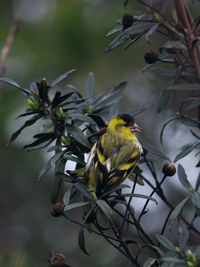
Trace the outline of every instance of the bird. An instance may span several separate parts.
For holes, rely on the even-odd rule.
[[[135,134],[137,132],[141,132],[141,128],[135,123],[134,117],[127,113],[124,113],[113,116],[108,124],[106,131],[93,146],[89,155],[87,163],[84,172],[83,176],[84,180],[89,186],[89,190],[94,192],[98,199],[101,195],[105,192],[111,188],[120,185],[134,169],[138,164],[143,151],[142,147]]]

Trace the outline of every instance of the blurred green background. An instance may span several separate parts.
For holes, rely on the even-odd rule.
[[[145,51],[150,49],[154,45],[147,45],[145,39],[141,40],[125,52],[121,47],[105,55],[104,50],[112,39],[105,37],[106,33],[116,26],[115,21],[121,17],[126,12],[134,14],[139,7],[135,0],[130,2],[126,9],[121,0],[37,0],[14,0],[16,10],[20,18],[20,25],[8,57],[5,76],[14,80],[27,89],[32,81],[39,81],[44,77],[50,82],[66,71],[76,67],[76,72],[71,75],[67,82],[72,83],[79,89],[84,92],[88,72],[93,71],[95,75],[96,92],[106,91],[122,81],[127,80],[129,84],[121,102],[121,110],[126,111],[135,107],[147,106],[155,114],[155,104],[159,94],[158,90],[166,83],[166,79],[161,80],[152,74],[142,74],[141,70],[145,64],[143,57]],[[79,250],[77,242],[78,228],[62,218],[54,218],[50,214],[51,171],[38,185],[37,177],[42,166],[46,160],[45,155],[39,152],[28,152],[21,149],[23,144],[29,141],[29,136],[34,131],[34,127],[24,132],[19,139],[11,145],[7,146],[10,134],[24,122],[20,119],[14,120],[25,108],[25,98],[16,88],[3,84],[0,94],[0,114],[1,118],[0,139],[1,148],[0,211],[0,267],[33,267],[48,266],[47,262],[49,251],[53,249],[66,255],[68,264],[73,266],[131,266],[124,257],[118,254],[99,237],[88,234],[86,245],[91,256],[86,256]],[[8,1],[0,0],[0,49],[2,49],[10,27],[12,18]],[[142,124],[148,128],[155,119],[145,116],[140,119]],[[155,39],[157,47],[162,40]],[[158,134],[153,137],[157,139]]]

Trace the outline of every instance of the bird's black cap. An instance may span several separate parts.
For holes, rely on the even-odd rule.
[[[117,114],[119,115],[117,117],[125,121],[126,122],[126,126],[132,125],[135,121],[133,117],[129,114],[125,113],[121,114]]]

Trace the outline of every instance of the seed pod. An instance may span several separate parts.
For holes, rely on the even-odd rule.
[[[176,169],[175,165],[171,165],[167,163],[165,164],[164,165],[162,171],[166,176],[172,176],[176,173]]]
[[[61,253],[57,253],[51,257],[49,261],[50,263],[50,267],[63,267],[67,265],[65,265],[66,257]]]
[[[134,22],[134,17],[130,14],[127,13],[123,15],[122,20],[123,30],[124,30],[132,26]]]
[[[50,212],[52,216],[57,217],[61,216],[63,214],[64,210],[64,208],[62,204],[61,203],[57,203],[51,208],[51,212]]]
[[[150,52],[145,53],[144,58],[146,62],[146,63],[151,64],[157,63],[155,62],[159,59],[159,55],[156,51],[152,50],[148,51]]]

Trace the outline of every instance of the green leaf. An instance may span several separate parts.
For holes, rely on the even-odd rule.
[[[143,73],[154,65],[155,64],[147,64],[143,67],[142,71]]]
[[[89,255],[86,249],[85,244],[84,229],[84,227],[81,227],[79,232],[78,241],[80,249],[87,255],[89,256]]]
[[[174,77],[176,73],[176,71],[171,69],[157,68],[152,68],[151,71],[152,72],[162,77]]]
[[[168,221],[168,223],[167,223],[170,228],[174,222],[180,214],[181,213],[183,208],[186,204],[187,202],[190,198],[190,196],[188,196],[184,198],[174,209],[170,215]]]
[[[59,159],[63,154],[63,151],[56,153],[55,155],[51,157],[48,161],[43,167],[40,172],[37,181],[38,179],[38,183],[41,179],[46,173]]]
[[[121,184],[121,185],[114,187],[109,190],[105,192],[101,195],[101,198],[105,198],[104,197],[111,194],[112,193],[117,191],[118,190],[125,188],[130,188],[130,186],[125,184]]]
[[[191,199],[195,207],[200,210],[200,194],[198,192],[194,192],[191,197]]]
[[[138,37],[142,37],[143,33],[144,34],[156,24],[154,23],[148,22],[142,22],[138,23],[134,23],[133,26],[130,27],[120,33],[108,46],[105,50],[105,52],[108,52],[114,49],[115,48],[120,46],[128,40],[129,38],[134,39]]]
[[[68,206],[70,201],[71,194],[72,188],[72,186],[68,186],[68,187],[63,197],[63,204],[66,206]]]
[[[185,145],[181,148],[181,152],[178,154],[176,156],[174,160],[174,162],[175,162],[181,159],[186,156],[191,152],[199,145],[200,145],[200,141],[195,141],[197,142]]]
[[[157,111],[159,113],[165,108],[168,103],[170,99],[171,92],[165,88],[163,89],[162,90],[160,94],[158,102]]]
[[[122,25],[121,25],[119,26],[118,26],[113,29],[106,34],[106,37],[108,37],[116,33],[117,32],[121,31],[122,29]]]
[[[23,88],[18,84],[14,81],[8,78],[0,78],[0,81],[3,82],[4,82],[11,85],[16,87],[22,91],[25,95],[32,95],[32,93],[26,89]]]
[[[140,141],[143,147],[149,152],[161,158],[166,160],[171,161],[168,156],[163,153],[164,152],[159,151],[156,147],[149,143],[145,140],[140,138]]]
[[[156,234],[156,237],[161,244],[167,249],[171,251],[176,252],[176,248],[173,243],[164,236],[159,234]]]
[[[90,201],[88,202],[78,202],[70,204],[64,207],[64,211],[68,211],[72,209],[84,206],[93,203]]]
[[[51,83],[51,87],[55,87],[57,85],[69,76],[69,74],[73,73],[75,70],[76,69],[71,69],[71,70],[65,73],[60,76],[55,80]]]
[[[103,200],[102,199],[98,199],[96,202],[100,209],[111,224],[114,224],[115,223],[114,218],[113,212],[110,206]]]
[[[105,104],[109,101],[111,100],[111,102],[115,102],[115,98],[117,94],[118,96],[125,88],[127,84],[127,82],[125,81],[123,82],[122,82],[116,86],[110,91],[106,94],[103,95],[97,102],[94,109],[96,111],[101,108],[105,109]]]
[[[86,122],[93,125],[94,123],[95,125],[95,122],[90,116],[78,113],[72,113],[68,115],[70,117],[75,120],[80,120],[84,122]]]
[[[175,263],[179,264],[177,263],[181,264],[181,263],[185,265],[183,266],[187,266],[185,264],[185,260],[175,257],[163,257],[159,260],[170,263]]]
[[[73,138],[78,142],[84,146],[90,149],[91,149],[91,147],[87,139],[87,138],[79,128],[73,125],[66,124],[68,125],[66,126],[68,131]]]
[[[132,110],[131,110],[126,113],[130,114],[131,116],[135,116],[145,111],[147,109],[143,108],[137,108]]]
[[[91,72],[88,74],[88,78],[86,90],[86,98],[89,99],[93,98],[94,94],[94,89],[95,91],[94,84],[94,76],[93,72]]]
[[[187,49],[186,45],[185,45],[179,41],[168,41],[161,47],[169,49],[173,48],[176,49],[187,50]]]
[[[94,200],[94,199],[90,192],[88,190],[88,186],[85,184],[78,182],[79,183],[75,183],[74,185],[77,190],[84,196],[88,199],[95,201]]]
[[[157,261],[158,260],[153,258],[149,258],[144,262],[143,267],[151,267],[155,266],[155,265]]]
[[[41,118],[41,117],[40,113],[39,115],[36,115],[34,116],[30,119],[25,122],[17,131],[13,133],[9,141],[9,143],[13,142],[21,133],[23,129],[30,126],[36,122],[37,120]]]
[[[200,172],[199,175],[197,179],[195,187],[195,191],[198,191],[200,184]],[[199,163],[200,163],[200,162],[199,161]]]
[[[186,250],[185,249],[187,242],[189,238],[189,233],[187,228],[185,224],[181,225],[179,225],[178,233],[178,237],[179,247],[182,252]]]
[[[181,183],[185,188],[191,192],[194,192],[194,190],[192,186],[188,180],[187,181],[187,176],[183,167],[180,163],[178,166],[178,177]]]
[[[100,115],[94,114],[89,114],[88,116],[90,117],[95,121],[99,128],[101,128],[106,127],[106,123],[105,122],[101,117]]]
[[[154,201],[157,205],[158,205],[158,204],[157,200],[151,197],[145,195],[139,194],[134,194],[129,193],[125,194],[121,194],[122,197],[131,197],[142,198]]]

